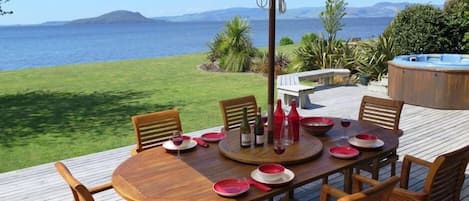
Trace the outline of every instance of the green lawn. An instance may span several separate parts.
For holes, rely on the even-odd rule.
[[[267,92],[267,84],[266,77],[251,73],[213,73],[198,70],[196,66],[206,61],[204,53],[172,57],[63,66],[11,71],[0,71],[0,172],[8,171],[110,149],[135,144],[134,132],[129,118],[133,115],[174,108],[179,109],[184,133],[221,125],[222,119],[218,104],[218,100],[253,94],[261,107],[266,108]],[[291,52],[292,47],[286,47],[286,52]]]

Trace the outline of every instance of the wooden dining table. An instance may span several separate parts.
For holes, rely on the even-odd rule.
[[[330,155],[329,149],[335,146],[348,144],[345,139],[340,139],[344,131],[340,124],[340,118],[333,118],[334,126],[326,134],[312,137],[319,139],[322,144],[322,151],[313,157],[295,164],[286,164],[285,167],[291,170],[295,175],[294,179],[285,185],[273,187],[271,191],[266,192],[252,186],[248,192],[235,197],[223,197],[215,193],[212,189],[213,185],[218,181],[229,178],[249,178],[252,171],[256,169],[257,165],[234,160],[221,153],[217,143],[210,143],[209,148],[197,147],[190,150],[184,151],[178,159],[174,153],[166,151],[163,147],[154,148],[132,156],[117,167],[112,176],[112,184],[116,192],[127,200],[223,200],[261,200],[268,199],[280,194],[291,191],[295,188],[323,178],[334,173],[344,172],[344,187],[346,191],[350,191],[351,187],[350,179],[353,167],[357,164],[367,162],[375,158],[388,153],[396,149],[399,143],[398,137],[390,130],[365,122],[352,120],[351,126],[346,129],[346,134],[351,137],[361,133],[369,133],[375,135],[384,142],[383,146],[377,149],[360,149],[360,156],[350,159],[339,159]],[[304,143],[309,141],[312,136],[300,128],[300,141]],[[228,137],[239,135],[237,130],[232,130],[227,133]],[[265,145],[265,149],[273,145]],[[285,153],[288,153],[288,146]]]

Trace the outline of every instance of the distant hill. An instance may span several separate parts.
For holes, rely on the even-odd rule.
[[[91,18],[79,19],[68,22],[67,24],[100,24],[121,23],[149,23],[156,22],[156,20],[149,18],[146,17],[142,15],[138,12],[134,12],[123,10],[117,10],[119,11],[114,11],[97,17]]]
[[[188,14],[177,16],[155,17],[153,19],[177,22],[192,21],[225,21],[230,20],[235,16],[241,16],[250,20],[268,20],[268,14],[267,10],[258,8],[228,8],[228,9],[208,11],[199,13]],[[399,3],[381,2],[372,6],[366,7],[346,7],[346,14],[345,18],[374,17],[394,17],[399,11],[403,9],[411,3]],[[325,8],[321,7],[305,7],[301,8],[287,9],[287,12],[283,14],[277,14],[277,19],[298,19],[319,18],[320,12]]]

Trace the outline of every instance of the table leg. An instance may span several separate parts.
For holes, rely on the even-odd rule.
[[[352,180],[353,168],[348,168],[343,170],[344,178],[344,191],[347,193],[352,193]]]

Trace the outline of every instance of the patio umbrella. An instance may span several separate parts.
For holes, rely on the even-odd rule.
[[[277,0],[269,0],[269,2],[266,0],[256,0],[258,7],[264,8],[268,6],[269,10],[269,19],[268,52],[268,62],[269,66],[268,77],[268,143],[271,144],[273,143],[273,131],[274,127],[273,126],[274,94],[274,90],[275,58],[275,37],[276,15],[276,4]],[[285,0],[279,0],[279,12],[281,13],[285,12],[286,8]]]

